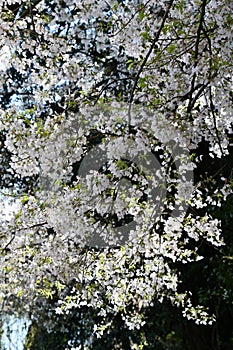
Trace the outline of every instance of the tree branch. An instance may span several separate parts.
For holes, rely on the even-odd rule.
[[[131,112],[132,104],[134,96],[135,91],[137,87],[140,77],[141,74],[151,54],[157,43],[160,36],[162,30],[167,19],[171,8],[173,4],[174,0],[170,0],[166,11],[164,15],[160,26],[149,49],[137,73],[133,87],[131,91],[129,103],[128,118],[128,125],[130,128],[131,120]]]
[[[203,28],[203,24],[205,15],[205,10],[207,2],[207,0],[203,0],[201,10],[201,12],[199,24],[197,32],[196,42],[195,44],[194,63],[194,70],[197,66],[198,62],[199,50],[199,46],[201,34]],[[193,106],[193,101],[192,96],[195,89],[195,83],[197,75],[196,71],[195,71],[192,78],[190,92],[189,103],[187,109],[187,113],[191,122],[193,119],[191,115],[191,111]]]
[[[32,1],[29,1],[29,6],[24,10],[20,16],[21,19],[26,17],[28,15],[32,13],[32,10],[43,0],[33,0],[35,1],[30,2]]]

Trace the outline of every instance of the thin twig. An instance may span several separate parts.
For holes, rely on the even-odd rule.
[[[209,88],[209,93],[210,103],[211,113],[213,118],[214,124],[214,128],[215,130],[218,143],[222,156],[224,156],[224,153],[222,147],[220,138],[219,133],[217,126],[217,122],[215,113],[215,109],[213,101],[212,92],[211,85]]]
[[[32,2],[30,0],[29,3],[29,7],[27,7],[20,16],[20,19],[24,18],[29,14],[31,14],[31,11],[43,0],[36,0]]]
[[[131,113],[132,103],[134,98],[134,94],[138,84],[140,77],[141,74],[148,60],[158,41],[163,28],[165,23],[167,19],[171,8],[173,4],[174,0],[170,0],[166,11],[164,15],[160,26],[149,49],[137,73],[133,87],[131,91],[129,102],[128,117],[128,125],[130,128],[131,120]]]
[[[214,128],[215,130],[218,143],[222,156],[224,156],[218,129],[217,126],[217,122],[215,113],[215,109],[213,101],[212,90],[211,84],[209,87],[209,93],[210,103],[211,113],[213,118],[214,124]],[[210,53],[209,68],[209,83],[210,83],[213,77],[212,76],[212,72],[211,72],[213,65],[213,61],[212,57],[213,57],[211,40],[205,28],[205,26],[203,26],[203,31],[208,43],[209,53]],[[215,78],[216,74],[216,72],[214,75]]]
[[[13,233],[13,235],[9,242],[6,244],[4,248],[2,248],[2,252],[6,251],[6,250],[8,247],[12,242],[15,238],[16,237],[16,233],[22,231],[38,227],[43,226],[47,224],[47,221],[44,222],[35,224],[27,227],[23,227],[15,230]]]
[[[35,23],[34,20],[32,10],[32,5],[31,0],[29,0],[29,8],[30,16],[32,24],[33,30],[35,34],[35,36],[38,40],[40,43],[40,39],[37,32],[36,31]]]
[[[148,0],[145,4],[136,11],[135,12],[128,21],[124,24],[122,26],[117,32],[112,34],[113,35],[109,35],[109,37],[113,37],[117,35],[124,30],[125,30],[125,29],[133,19],[137,13],[141,11],[141,10],[147,6],[147,4],[152,0]]]
[[[201,12],[199,24],[197,31],[196,43],[195,44],[194,63],[194,70],[197,66],[198,62],[199,50],[199,46],[201,37],[201,33],[203,29],[203,25],[204,21],[206,4],[207,4],[207,0],[203,0],[201,10]],[[193,101],[192,97],[195,87],[195,83],[197,75],[196,71],[194,71],[194,72],[191,83],[190,93],[189,102],[187,108],[187,113],[189,116],[190,121],[192,121],[191,111],[193,106]]]

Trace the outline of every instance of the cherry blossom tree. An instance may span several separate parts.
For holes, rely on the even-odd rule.
[[[181,311],[183,317],[198,324],[211,325],[216,319],[216,312],[204,298],[200,299],[185,281],[185,266],[195,266],[208,257],[208,246],[228,261],[232,256],[226,254],[221,219],[227,219],[217,214],[228,203],[232,189],[232,113],[232,1],[162,0],[88,1],[36,0],[26,1],[2,1],[0,6],[1,34],[0,122],[1,138],[1,191],[2,195],[1,224],[1,300],[4,313],[12,309],[32,313],[33,317],[44,308],[49,308],[46,328],[53,332],[57,319],[70,316],[77,312],[94,310],[96,316],[92,331],[95,337],[100,337],[112,330],[117,320],[130,330],[144,328],[146,311],[159,303],[170,303]],[[17,202],[17,207],[11,216],[7,215],[5,206]],[[130,339],[130,348],[141,348]]]

